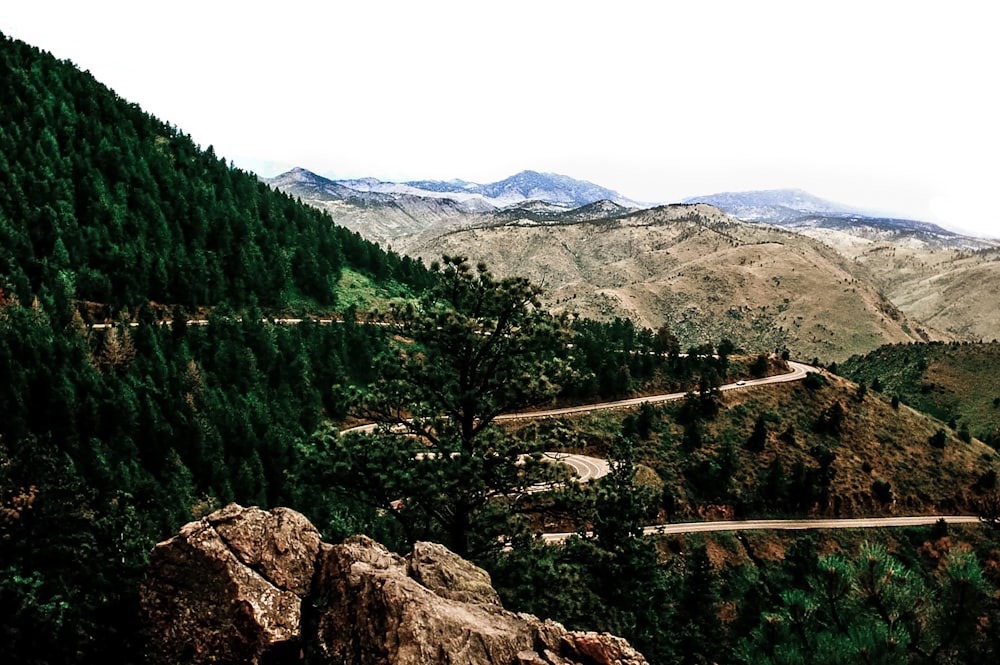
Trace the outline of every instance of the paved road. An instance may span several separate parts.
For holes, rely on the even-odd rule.
[[[503,414],[497,417],[497,421],[509,421],[514,420],[558,417],[600,410],[626,409],[639,407],[644,403],[654,404],[682,399],[686,396],[687,392],[677,392],[673,393],[639,397],[601,403],[517,413]],[[818,372],[816,368],[808,365],[792,361],[787,361],[791,371],[783,374],[757,379],[742,381],[721,386],[720,390],[725,391],[743,389],[778,383],[802,380],[810,372]]]
[[[635,408],[645,403],[655,404],[684,398],[688,392],[675,392],[585,405],[509,414],[503,414],[497,417],[496,421],[511,421],[523,419],[550,418],[596,411]],[[580,481],[585,482],[596,479],[608,474],[610,471],[607,460],[586,456],[565,453],[547,452],[545,454],[570,466],[575,470]],[[792,361],[788,361],[791,371],[783,374],[757,379],[742,381],[721,386],[721,391],[744,389],[804,379],[808,372],[817,372],[815,367]],[[379,426],[375,424],[365,424],[342,430],[340,434],[353,433],[370,433]]]
[[[579,482],[585,482],[599,478],[606,475],[610,472],[608,460],[583,455],[553,452],[547,452],[543,455],[549,459],[568,465],[573,469]]]
[[[762,520],[700,522],[650,525],[643,528],[645,535],[681,534],[703,532],[759,530],[789,530],[898,527],[931,525],[942,519],[949,524],[971,524],[980,522],[979,516],[961,515],[939,516],[940,515],[879,518]],[[507,421],[522,419],[559,417],[599,410],[636,408],[644,403],[655,404],[684,398],[687,392],[678,392],[586,405],[512,414],[503,414],[496,420]],[[571,466],[581,482],[597,479],[611,472],[607,460],[587,456],[564,453],[548,452],[547,457]],[[803,380],[807,374],[819,370],[806,364],[789,361],[790,373],[728,384],[721,387],[722,391],[752,388],[772,384]],[[541,535],[547,543],[561,542],[575,533],[545,533]],[[363,425],[343,431],[348,432],[372,431],[376,425]],[[539,486],[537,491],[550,488]]]
[[[688,533],[756,530],[791,530],[894,527],[921,526],[932,525],[941,519],[950,524],[967,524],[980,523],[979,516],[959,515],[942,516],[941,515],[879,518],[827,519],[757,520],[700,522],[651,525],[643,528],[644,535],[684,534]],[[545,541],[550,543],[561,542],[576,533],[545,533],[541,535]]]

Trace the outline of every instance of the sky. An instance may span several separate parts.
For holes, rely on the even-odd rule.
[[[854,1],[608,1],[507,0],[503,2],[362,0],[340,1],[175,0],[169,3],[107,0],[2,0],[0,31],[71,61],[123,96],[241,167],[267,177],[298,166],[332,178],[373,177],[390,180],[459,178],[481,183],[497,181],[524,169],[563,174],[608,187],[633,200],[664,203],[725,191],[794,188],[853,207],[925,221],[979,236],[1000,237],[1000,145],[999,42],[992,2]]]

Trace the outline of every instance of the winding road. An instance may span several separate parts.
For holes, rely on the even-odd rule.
[[[609,410],[635,408],[645,403],[654,404],[683,399],[690,391],[652,395],[586,405],[504,414],[497,417],[496,421],[506,421],[557,417],[601,410]],[[720,386],[721,391],[744,389],[758,386],[802,380],[810,372],[819,372],[815,367],[792,361],[787,361],[791,371],[783,374],[733,383]]]
[[[941,519],[950,524],[972,524],[981,522],[979,516],[963,515],[928,515],[920,516],[870,518],[742,520],[657,524],[643,527],[643,535],[657,535],[756,530],[789,530],[905,527],[932,525]],[[552,418],[595,411],[636,408],[645,403],[654,404],[683,399],[688,392],[676,392],[593,404],[499,415],[497,421],[512,421],[524,419]],[[570,453],[548,452],[544,456],[554,461],[568,465],[573,469],[580,483],[595,480],[610,473],[609,462],[603,459]],[[799,362],[787,361],[791,371],[783,374],[731,383],[720,387],[721,391],[747,389],[768,385],[802,380],[811,372],[817,372],[817,368]],[[556,543],[578,534],[573,532],[541,534],[545,542]],[[373,431],[376,426],[371,424],[349,428],[341,433]],[[549,488],[546,486],[539,486],[538,491]]]
[[[978,516],[963,515],[923,516],[842,519],[809,519],[722,521],[660,524],[642,527],[645,535],[684,534],[688,533],[755,530],[787,530],[896,527],[931,525],[942,519],[948,524],[968,524],[982,522]],[[498,415],[496,421],[513,421],[525,419],[553,418],[602,410],[615,410],[636,408],[645,403],[654,404],[683,399],[689,391],[667,393],[592,404]],[[570,466],[581,483],[598,479],[610,473],[608,460],[577,454],[546,451],[545,456],[550,460]],[[721,386],[720,391],[738,390],[801,380],[809,373],[818,371],[814,366],[788,360],[791,372],[757,379],[743,380]],[[333,318],[308,319],[294,318],[264,318],[263,322],[271,322],[282,325],[295,325],[307,320],[326,325],[341,322]],[[340,434],[370,432],[376,430],[377,424],[366,424],[342,430]],[[542,533],[545,542],[561,542],[576,533]],[[206,319],[188,319],[187,326],[205,326],[210,322]],[[107,323],[91,324],[92,329],[107,329],[116,325]],[[539,485],[534,491],[551,489],[546,485]],[[130,327],[137,327],[139,322],[129,322]],[[170,323],[161,320],[161,325]]]
[[[497,417],[495,421],[513,421],[525,419],[553,418],[602,410],[612,410],[636,408],[645,403],[655,404],[682,399],[689,393],[685,391],[568,407],[504,414]],[[548,458],[570,466],[576,473],[578,482],[595,480],[609,473],[610,469],[607,460],[578,454],[554,452],[545,452]],[[819,371],[812,366],[792,361],[787,361],[791,371],[778,375],[726,384],[720,387],[721,391],[743,389],[778,383],[795,381],[804,379],[808,373]],[[370,433],[377,428],[378,424],[365,424],[341,430],[340,434],[357,433]]]
[[[916,516],[873,518],[805,519],[735,520],[725,521],[678,523],[653,525],[643,527],[643,535],[686,534],[691,533],[760,530],[791,530],[900,527],[927,526],[942,520],[949,524],[977,524],[981,522],[979,516],[957,515],[933,515],[929,516]],[[544,541],[551,543],[560,542],[576,534],[570,532],[541,534]]]

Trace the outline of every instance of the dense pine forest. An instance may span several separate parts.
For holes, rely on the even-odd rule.
[[[262,321],[267,315],[299,308],[334,313],[342,270],[358,272],[378,287],[401,293],[429,284],[431,275],[420,263],[388,253],[236,169],[171,126],[149,116],[71,65],[5,36],[0,41],[0,425],[0,602],[2,643],[11,662],[65,662],[138,653],[134,607],[135,588],[150,547],[196,515],[233,500],[260,505],[297,505],[294,446],[311,435],[322,418],[344,418],[343,385],[367,382],[382,337],[355,323],[349,310],[344,325],[275,327]],[[203,318],[208,311],[208,326],[184,326],[187,318]],[[89,327],[94,318],[115,323],[102,331]]]
[[[424,275],[412,260],[389,253],[332,223],[318,213],[268,189],[253,176],[227,165],[210,147],[203,150],[179,130],[144,113],[68,63],[44,56],[28,45],[4,38],[2,75],[3,104],[0,108],[0,264],[8,293],[27,305],[37,295],[47,307],[75,300],[99,302],[114,312],[153,301],[194,308],[226,302],[236,307],[254,303],[271,309],[302,301],[325,308],[336,305],[336,287],[342,268],[359,269],[379,279],[418,283]]]
[[[13,662],[127,661],[142,653],[135,618],[135,589],[152,546],[188,521],[228,502],[300,508],[333,539],[364,529],[371,512],[306,480],[297,451],[324,422],[340,423],[348,416],[348,388],[373,381],[374,360],[386,347],[384,330],[355,321],[354,307],[338,307],[341,271],[359,274],[376,292],[417,295],[436,279],[421,263],[383,250],[232,166],[170,125],[149,116],[73,66],[19,41],[0,38],[0,388],[0,602],[2,643]],[[623,394],[629,390],[631,354],[622,353],[617,360],[585,359],[607,377],[589,392]],[[265,322],[270,315],[302,312],[334,314],[343,324],[280,326]],[[622,323],[615,334],[631,339],[637,331]],[[190,319],[207,320],[207,325],[184,325]]]
[[[851,394],[819,377],[756,410],[750,400],[729,408],[717,388],[726,381],[781,371],[781,356],[740,352],[724,339],[683,350],[668,329],[644,330],[623,319],[604,323],[551,315],[538,305],[538,288],[522,279],[494,279],[487,269],[450,256],[430,266],[380,248],[203,149],[177,128],[150,116],[72,65],[0,34],[0,639],[6,663],[142,663],[137,590],[153,546],[184,524],[230,502],[300,510],[332,541],[363,531],[395,548],[419,538],[445,542],[490,570],[507,606],[563,621],[570,627],[613,631],[628,638],[654,662],[853,662],[863,652],[874,662],[972,662],[993,659],[1000,644],[995,545],[988,534],[937,527],[878,536],[892,551],[856,533],[775,540],[742,534],[654,540],[640,537],[642,525],[695,505],[720,503],[770,514],[833,510],[834,460],[849,458],[841,441],[863,412],[889,412],[878,396]],[[580,424],[569,420],[507,428],[493,421],[504,411],[615,398],[661,390],[690,391],[684,401]],[[613,472],[599,483],[538,495],[524,491],[534,479],[560,479],[537,458],[552,447],[607,456]],[[415,455],[392,430],[341,437],[338,431],[376,414],[396,419],[443,451],[414,470]],[[548,524],[589,535],[550,547],[531,535]],[[275,317],[318,314],[333,321],[282,325]],[[774,451],[778,444],[795,448],[787,473]],[[987,459],[969,482],[989,477]],[[949,435],[949,451],[964,443]]]

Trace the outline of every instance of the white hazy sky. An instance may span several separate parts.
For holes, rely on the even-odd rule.
[[[993,2],[856,1],[600,2],[544,0],[466,1],[228,1],[1,0],[0,31],[72,61],[127,98],[243,167],[268,177],[296,165],[333,177],[373,176],[389,180],[428,178],[493,182],[523,169],[555,172],[601,184],[636,200],[666,202],[714,192],[793,187],[845,204],[933,222],[978,235],[1000,236],[1000,128],[998,12]]]

